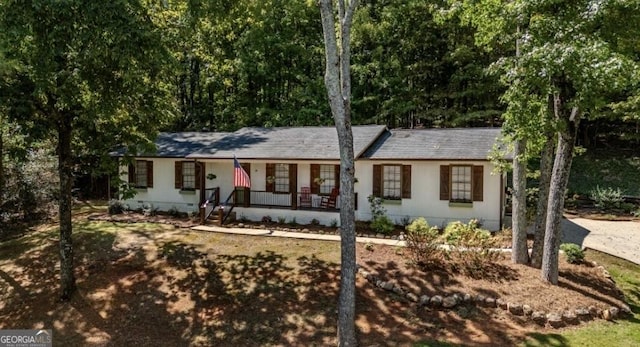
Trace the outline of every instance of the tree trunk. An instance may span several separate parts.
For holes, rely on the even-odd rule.
[[[73,262],[72,223],[71,215],[72,201],[71,193],[72,185],[72,165],[71,140],[72,134],[71,117],[67,115],[63,115],[60,120],[58,126],[58,159],[60,182],[59,218],[60,224],[60,260],[61,282],[61,299],[67,302],[71,297],[76,289]]]
[[[531,265],[536,268],[541,268],[542,264],[542,259],[546,226],[547,207],[549,199],[549,192],[553,163],[554,142],[555,138],[554,134],[551,130],[547,135],[541,155],[538,199],[536,209],[536,214],[534,224],[534,240],[531,257]]]
[[[345,6],[345,0],[338,1],[338,15],[341,44],[339,50],[337,41],[332,0],[320,0],[320,6],[324,38],[326,66],[324,79],[329,101],[339,140],[341,164],[340,171],[341,260],[341,271],[340,294],[338,305],[338,346],[357,346],[355,326],[355,280],[356,272],[355,241],[355,219],[354,208],[355,204],[354,183],[354,156],[350,109],[350,24],[357,1],[348,2]]]
[[[527,144],[525,139],[516,139],[515,143],[513,165],[513,188],[512,211],[512,262],[518,264],[524,264],[528,263],[529,259],[527,244],[527,228],[526,205],[526,161],[524,158]]]
[[[561,97],[568,94],[561,94],[554,97],[554,108],[559,127],[558,136],[558,143],[550,185],[549,200],[547,209],[546,226],[542,264],[542,279],[552,284],[557,285],[558,281],[558,258],[561,233],[560,226],[563,212],[565,192],[568,182],[579,121],[578,110],[575,106],[571,111],[566,110],[567,105]]]

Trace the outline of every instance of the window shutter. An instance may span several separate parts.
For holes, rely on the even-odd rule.
[[[292,193],[297,192],[297,164],[289,164],[289,192]]]
[[[174,185],[175,189],[181,189],[182,187],[182,162],[180,161],[176,161],[175,164],[175,174]]]
[[[340,165],[334,165],[335,185],[335,186],[339,191],[340,187]]]
[[[147,161],[146,165],[147,169],[147,186],[148,188],[152,188],[153,186],[153,161]]]
[[[200,189],[201,187],[202,170],[203,170],[204,163],[195,162],[195,181],[194,188],[196,189]]]
[[[411,165],[403,165],[402,168],[402,198],[411,198]]]
[[[447,165],[441,165],[440,168],[440,200],[449,200],[450,198],[450,167]]]
[[[320,192],[320,184],[316,183],[315,180],[316,178],[320,177],[320,165],[318,164],[311,164],[310,167],[310,181],[311,193],[314,194],[319,194]]]
[[[483,201],[483,166],[473,166],[472,189],[473,201]]]
[[[376,197],[381,197],[382,179],[382,166],[380,165],[373,165],[373,180],[372,195]]]
[[[266,191],[269,192],[274,192],[275,188],[275,186],[274,182],[269,183],[268,178],[271,177],[275,177],[275,164],[269,163],[267,163],[266,166],[266,180],[265,178],[266,184]]]
[[[132,185],[134,185],[136,184],[135,173],[135,165],[133,164],[129,164],[128,167],[128,183]]]

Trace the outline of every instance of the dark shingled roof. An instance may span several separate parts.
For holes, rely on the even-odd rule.
[[[214,142],[232,134],[225,132],[187,132],[171,133],[166,132],[159,133],[155,143],[157,152],[138,154],[138,157],[170,157],[183,158],[192,153],[206,147],[211,146]],[[121,156],[125,153],[124,148],[110,154],[117,156]]]
[[[231,158],[235,155],[241,159],[299,159],[322,160],[336,160],[340,158],[337,132],[334,127],[291,127],[261,128],[247,127],[230,134],[186,157],[191,158],[213,158],[220,159]],[[354,150],[356,159],[387,129],[383,125],[367,125],[365,126],[353,126]]]
[[[400,159],[435,160],[486,160],[495,143],[501,135],[501,128],[454,128],[450,129],[425,129],[393,130],[383,136],[363,154],[363,158],[378,160],[396,160]]]

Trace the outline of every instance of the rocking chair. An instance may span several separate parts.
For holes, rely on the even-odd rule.
[[[323,196],[321,200],[321,208],[328,209],[330,208],[335,209],[336,207],[336,201],[339,194],[339,189],[335,187],[334,188],[333,187],[329,196]]]

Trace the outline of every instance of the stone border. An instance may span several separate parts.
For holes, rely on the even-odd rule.
[[[552,328],[559,328],[571,325],[576,325],[584,321],[600,318],[610,321],[622,316],[622,314],[629,315],[633,313],[626,304],[621,307],[612,306],[607,309],[602,309],[596,306],[580,307],[565,312],[554,312],[534,311],[529,305],[509,302],[497,297],[489,297],[482,295],[472,295],[468,293],[455,293],[447,295],[419,296],[407,289],[400,286],[392,281],[385,281],[377,276],[370,273],[358,266],[358,273],[374,286],[393,293],[421,307],[427,306],[438,309],[452,309],[460,305],[473,305],[488,308],[499,308],[506,311],[515,316],[524,317],[541,326],[548,326]],[[604,275],[609,274],[602,267]]]

